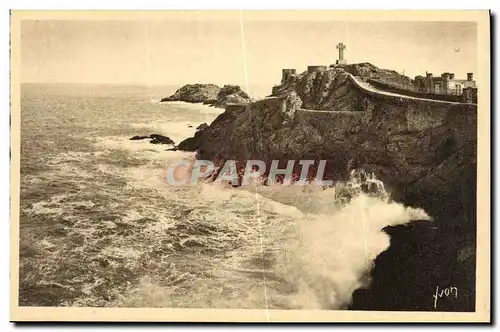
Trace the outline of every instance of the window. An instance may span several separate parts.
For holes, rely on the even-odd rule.
[[[434,89],[436,93],[439,93],[440,91],[440,85],[439,83],[435,83]]]

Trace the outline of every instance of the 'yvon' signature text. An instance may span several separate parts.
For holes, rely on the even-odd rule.
[[[436,292],[433,296],[434,300],[434,307],[436,310],[438,299],[443,297],[443,296],[447,297],[449,296],[453,296],[456,298],[458,298],[458,288],[456,287],[448,287],[440,290],[438,285],[437,287],[436,285]]]

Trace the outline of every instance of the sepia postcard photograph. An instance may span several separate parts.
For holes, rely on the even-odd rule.
[[[486,11],[366,11],[298,10],[32,11],[12,10],[11,15],[11,267],[11,321],[220,322],[490,322],[490,13]]]

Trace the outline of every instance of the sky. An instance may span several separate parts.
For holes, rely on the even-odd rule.
[[[393,69],[412,77],[429,71],[436,75],[446,72],[454,72],[457,78],[465,78],[467,72],[475,72],[477,68],[477,28],[474,22],[404,21],[343,21],[325,18],[315,19],[310,15],[295,15],[293,19],[282,20],[275,16],[254,17],[244,12],[231,11],[221,16],[190,16],[179,11],[164,18],[141,18],[122,20],[77,20],[73,19],[41,20],[23,20],[21,26],[21,82],[115,83],[149,85],[180,85],[192,83],[237,84],[256,94],[263,94],[259,89],[268,89],[281,81],[281,68],[296,68],[299,73],[307,69],[307,65],[331,65],[338,58],[337,43],[342,42],[346,44],[345,57],[349,63],[369,62],[381,68]]]

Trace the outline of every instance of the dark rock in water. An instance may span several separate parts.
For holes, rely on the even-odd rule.
[[[130,138],[130,140],[134,140],[153,139],[149,142],[152,144],[176,144],[173,140],[166,136],[158,134],[152,134],[148,136],[137,135]]]
[[[188,124],[188,127],[190,128],[194,127],[192,125]]]
[[[153,134],[149,136],[152,140],[149,142],[152,144],[175,144],[175,142],[171,139],[169,137],[157,134]]]
[[[173,144],[175,143],[171,143],[170,141],[167,141],[159,139],[154,139],[149,142],[152,144]]]
[[[199,125],[196,129],[197,130],[203,130],[207,128],[208,128],[208,124],[207,123],[203,123]]]
[[[133,136],[133,137],[129,139],[132,140],[141,140],[150,138],[150,136],[145,136],[135,135],[137,136]]]
[[[178,149],[175,145],[173,148],[167,149],[164,151],[178,151]]]

